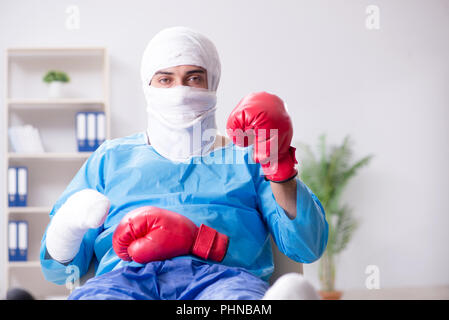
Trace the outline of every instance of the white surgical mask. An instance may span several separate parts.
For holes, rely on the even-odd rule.
[[[215,119],[216,101],[216,92],[205,89],[186,86],[178,86],[171,88],[158,88],[146,85],[144,88],[145,97],[147,102],[148,124],[147,133],[151,144],[159,154],[168,159],[179,162],[184,162],[195,156],[205,155],[210,151],[215,141],[217,128]]]

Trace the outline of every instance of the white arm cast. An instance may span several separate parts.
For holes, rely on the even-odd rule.
[[[84,189],[70,196],[67,200],[54,215],[51,221],[46,234],[46,243],[47,251],[53,259],[61,263],[65,263],[70,261],[75,257],[78,252],[85,233],[91,228],[98,228],[103,224],[109,212],[110,202],[107,197],[93,189]]]

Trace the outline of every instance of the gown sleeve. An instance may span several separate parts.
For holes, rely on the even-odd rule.
[[[40,262],[42,271],[45,279],[56,284],[65,284],[67,278],[77,276],[81,277],[88,271],[93,255],[95,241],[98,235],[102,231],[102,227],[95,229],[89,229],[85,234],[81,243],[79,251],[72,261],[63,264],[51,258],[46,249],[46,230],[41,241],[40,252]],[[70,183],[66,188],[54,205],[49,215],[51,222],[52,217],[56,214],[59,209],[71,195],[83,189],[94,189],[101,193],[104,193],[104,166],[106,141],[87,159]]]
[[[325,251],[328,239],[328,224],[325,216],[325,212],[319,200],[305,184],[300,179],[296,178],[297,186],[297,214],[294,219],[290,219],[284,210],[276,201],[272,192],[269,180],[265,181],[264,177],[260,174],[256,180],[256,188],[258,199],[258,209],[261,213],[266,224],[279,250],[290,258],[297,262],[304,263],[311,263],[317,260]]]

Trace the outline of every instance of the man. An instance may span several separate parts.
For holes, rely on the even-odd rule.
[[[147,102],[148,126],[146,132],[105,142],[87,160],[53,207],[50,222],[41,244],[41,262],[43,273],[48,280],[60,284],[65,283],[67,266],[77,266],[82,276],[87,270],[93,257],[96,264],[96,276],[71,294],[70,299],[254,299],[288,297],[316,298],[316,294],[300,275],[290,275],[268,290],[268,280],[274,269],[269,235],[271,234],[280,250],[296,262],[310,263],[319,258],[327,245],[328,228],[324,211],[318,199],[296,176],[294,149],[290,145],[293,131],[290,119],[280,97],[263,92],[246,96],[229,116],[226,129],[233,142],[217,134],[215,117],[216,95],[221,69],[217,51],[209,39],[189,28],[175,27],[162,30],[150,42],[144,52],[141,68],[142,85]]]

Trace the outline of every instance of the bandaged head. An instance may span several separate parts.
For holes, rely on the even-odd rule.
[[[215,141],[216,131],[215,111],[216,105],[216,92],[220,79],[221,67],[217,51],[213,43],[204,36],[191,29],[184,27],[172,27],[161,31],[150,41],[144,52],[141,65],[141,76],[143,88],[147,104],[148,120],[147,133],[151,144],[159,154],[173,161],[185,161],[194,156],[204,155],[210,151]],[[152,78],[157,71],[182,65],[191,65],[204,68],[207,73],[208,89],[197,88],[188,86],[179,86],[167,88],[158,88],[150,85]]]

